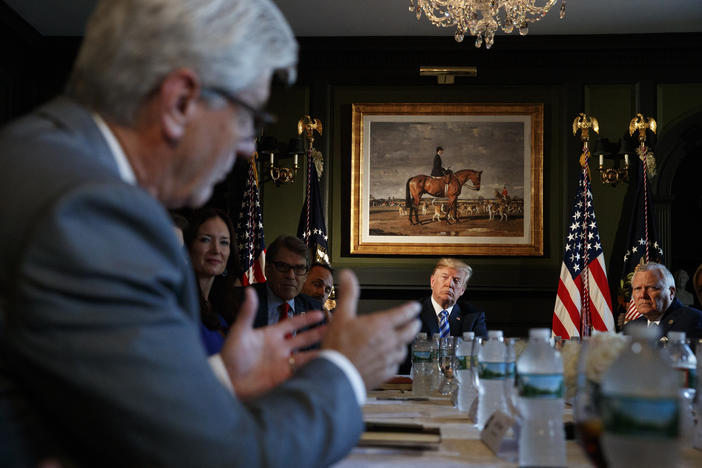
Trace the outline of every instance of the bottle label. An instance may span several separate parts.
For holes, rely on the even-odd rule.
[[[563,398],[564,392],[564,384],[563,375],[559,373],[553,374],[523,374],[519,373],[517,377],[518,395],[523,398],[548,399],[556,399]]]
[[[479,362],[479,378],[489,380],[504,380],[506,377],[506,367],[505,362]]]
[[[515,375],[516,363],[513,361],[511,361],[506,363],[506,375],[508,378],[516,376]]]
[[[679,406],[677,398],[649,398],[631,397],[619,395],[602,395],[601,402],[601,412],[605,431],[616,434],[661,439],[675,439],[678,435],[679,421]]]
[[[466,370],[470,368],[468,365],[470,362],[469,363],[470,356],[461,355],[457,355],[456,358],[456,370]]]
[[[681,368],[675,368],[678,372],[679,380],[679,384],[680,388],[690,388],[695,389],[697,381],[696,369],[692,368]]]
[[[412,360],[417,363],[424,362],[432,362],[432,358],[431,353],[430,351],[414,351]]]

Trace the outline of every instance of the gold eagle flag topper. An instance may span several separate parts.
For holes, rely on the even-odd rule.
[[[317,118],[311,118],[309,115],[305,115],[299,120],[297,125],[298,135],[305,133],[305,138],[308,143],[308,149],[311,148],[314,140],[313,132],[316,131],[320,135],[322,135],[322,125],[321,121]]]
[[[580,158],[580,163],[583,168],[588,167],[588,161],[587,161],[589,154],[588,144],[590,137],[589,130],[592,129],[595,133],[599,133],[599,125],[597,119],[589,116],[584,113],[579,113],[579,116],[575,118],[572,125],[573,135],[576,135],[579,129],[582,132],[580,137],[583,142],[583,151]],[[589,171],[589,166],[588,169],[588,176],[590,176]]]
[[[646,145],[646,129],[651,130],[654,134],[657,133],[657,124],[654,118],[649,117],[648,119],[638,112],[635,117],[632,118],[629,124],[629,134],[631,136],[638,131],[639,146],[636,150],[637,154],[644,164],[644,166],[647,170],[649,177],[654,177],[656,174],[656,163],[653,152]]]

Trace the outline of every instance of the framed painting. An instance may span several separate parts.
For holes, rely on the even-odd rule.
[[[456,256],[465,255],[503,256],[510,255],[543,256],[543,104],[399,103],[358,103],[352,105],[352,153],[350,254],[360,254]]]

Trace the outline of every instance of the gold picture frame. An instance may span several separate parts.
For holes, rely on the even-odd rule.
[[[543,256],[543,103],[354,103],[352,107],[352,145],[350,254],[363,255],[420,255]],[[444,168],[453,170],[443,178],[430,178],[438,146],[443,148],[440,158]],[[436,191],[434,197],[420,192],[425,189]],[[454,197],[458,186],[462,191]]]

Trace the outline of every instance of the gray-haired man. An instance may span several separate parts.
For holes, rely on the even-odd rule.
[[[238,157],[248,158],[255,149],[257,130],[269,117],[263,110],[273,74],[282,70],[292,77],[298,49],[288,24],[270,0],[106,0],[99,2],[89,22],[65,95],[3,129],[0,138],[0,357],[0,466],[33,466],[48,457],[83,466],[327,466],[346,454],[355,444],[362,428],[360,407],[366,391],[393,374],[418,326],[416,303],[361,318],[355,316],[358,287],[352,273],[342,273],[339,306],[335,319],[323,335],[321,353],[290,353],[322,338],[322,326],[285,340],[286,334],[320,320],[322,313],[314,312],[253,331],[256,297],[251,289],[220,353],[208,363],[198,332],[198,299],[192,271],[173,232],[166,207],[201,206]]]

